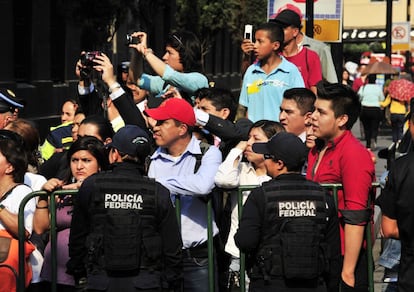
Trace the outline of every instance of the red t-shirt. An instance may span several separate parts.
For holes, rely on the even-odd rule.
[[[372,184],[375,180],[375,167],[370,154],[364,146],[352,134],[348,129],[344,134],[329,143],[329,145],[319,164],[317,171],[314,173],[314,168],[317,162],[319,152],[316,147],[312,148],[308,156],[307,178],[319,183],[342,183],[344,190],[338,190],[338,210],[362,210],[366,209],[369,196],[372,189]],[[340,227],[342,252],[344,252],[344,226],[341,213],[337,212],[341,223]]]
[[[361,78],[356,78],[353,83],[352,88],[355,92],[358,92],[359,88],[365,84],[365,81]]]
[[[287,60],[296,65],[299,70],[300,71],[304,81],[305,87],[309,89],[311,86],[315,86],[322,78],[322,70],[320,61],[319,57],[317,53],[305,47],[303,47],[299,53],[293,56],[286,57]]]

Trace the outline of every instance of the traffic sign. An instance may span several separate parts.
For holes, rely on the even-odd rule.
[[[391,35],[392,44],[397,44],[410,43],[410,30],[411,32],[410,23],[408,22],[397,22],[392,24]]]

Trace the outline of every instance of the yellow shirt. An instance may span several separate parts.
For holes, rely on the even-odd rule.
[[[386,106],[390,105],[390,113],[393,114],[405,114],[407,113],[406,102],[397,100],[390,97],[392,96],[388,95],[387,95],[386,99],[380,103],[380,106],[383,108],[388,107]]]

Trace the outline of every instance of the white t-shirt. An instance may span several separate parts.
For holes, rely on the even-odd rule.
[[[5,207],[8,211],[14,214],[18,214],[19,208],[21,202],[25,196],[32,192],[32,189],[26,185],[22,184],[15,187],[9,195],[1,202]],[[34,198],[28,201],[24,209],[24,216],[25,228],[31,235],[33,224],[33,218],[36,204]],[[0,220],[0,230],[6,229],[2,222]]]
[[[37,248],[31,253],[30,257],[30,261],[32,268],[32,283],[37,283],[41,281],[40,275],[42,266],[44,261],[43,256]],[[47,181],[45,177],[41,175],[32,173],[30,172],[26,172],[24,178],[24,183],[32,188],[33,191],[38,191],[42,190],[42,187]],[[35,197],[35,199],[37,202],[39,197]]]
[[[28,185],[34,191],[38,191],[42,190],[42,187],[47,181],[45,177],[39,174],[32,173],[30,172],[26,172],[24,178],[24,184]]]

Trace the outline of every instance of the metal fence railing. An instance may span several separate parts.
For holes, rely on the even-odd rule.
[[[365,237],[367,249],[367,256],[368,278],[369,292],[374,292],[374,281],[373,277],[374,271],[374,266],[372,250],[372,224],[367,224],[365,230]],[[324,188],[330,190],[334,199],[336,209],[338,209],[338,190],[342,189],[342,184],[332,183],[333,184],[325,183],[321,184]],[[245,292],[245,258],[244,254],[240,251],[240,291]],[[258,186],[240,186],[238,192],[238,203],[239,221],[242,213],[243,204],[242,200],[243,196],[243,191],[249,191],[253,189]],[[370,208],[372,203],[375,198],[368,197],[367,207]],[[375,190],[380,187],[380,184],[375,182],[372,185]],[[372,192],[374,196],[376,192]]]
[[[52,292],[56,292],[57,272],[57,240],[56,217],[56,197],[63,195],[76,195],[78,190],[61,190],[50,193],[43,191],[32,192],[25,197],[20,204],[18,220],[19,228],[19,238],[25,238],[24,215],[24,210],[25,206],[30,199],[41,195],[45,195],[49,196],[50,230],[51,258],[52,258],[51,267],[52,272],[51,277],[51,288]],[[215,288],[214,255],[213,226],[213,211],[211,198],[207,199],[207,221],[208,243],[208,263],[209,291],[214,292]],[[372,245],[372,228],[371,224],[367,224],[365,235],[367,245],[369,292],[374,292]],[[25,246],[23,240],[19,240],[19,269],[17,277],[17,292],[25,292],[25,274],[24,270],[25,264],[24,252]],[[245,274],[245,257],[243,253],[240,253],[240,291],[244,292],[246,287]],[[258,186],[248,186],[240,186],[238,190],[238,209],[239,219],[241,218],[243,206],[243,191],[249,191]],[[337,208],[337,192],[342,188],[342,184],[322,184],[322,186],[332,191]],[[176,215],[179,225],[181,222],[181,203],[180,198],[178,195],[175,200]],[[379,183],[373,183],[374,189],[379,187]],[[370,198],[367,206],[371,206],[371,203],[374,198]]]
[[[56,292],[57,272],[57,239],[56,216],[56,197],[63,195],[72,195],[77,194],[77,190],[60,190],[50,193],[43,191],[39,191],[33,192],[29,194],[24,198],[20,204],[19,208],[18,223],[18,238],[25,238],[24,213],[24,209],[28,201],[34,198],[42,195],[49,196],[50,229],[51,258],[52,260],[51,267],[51,291]],[[18,279],[17,292],[25,292],[25,256],[25,245],[23,240],[19,240],[19,264]]]

